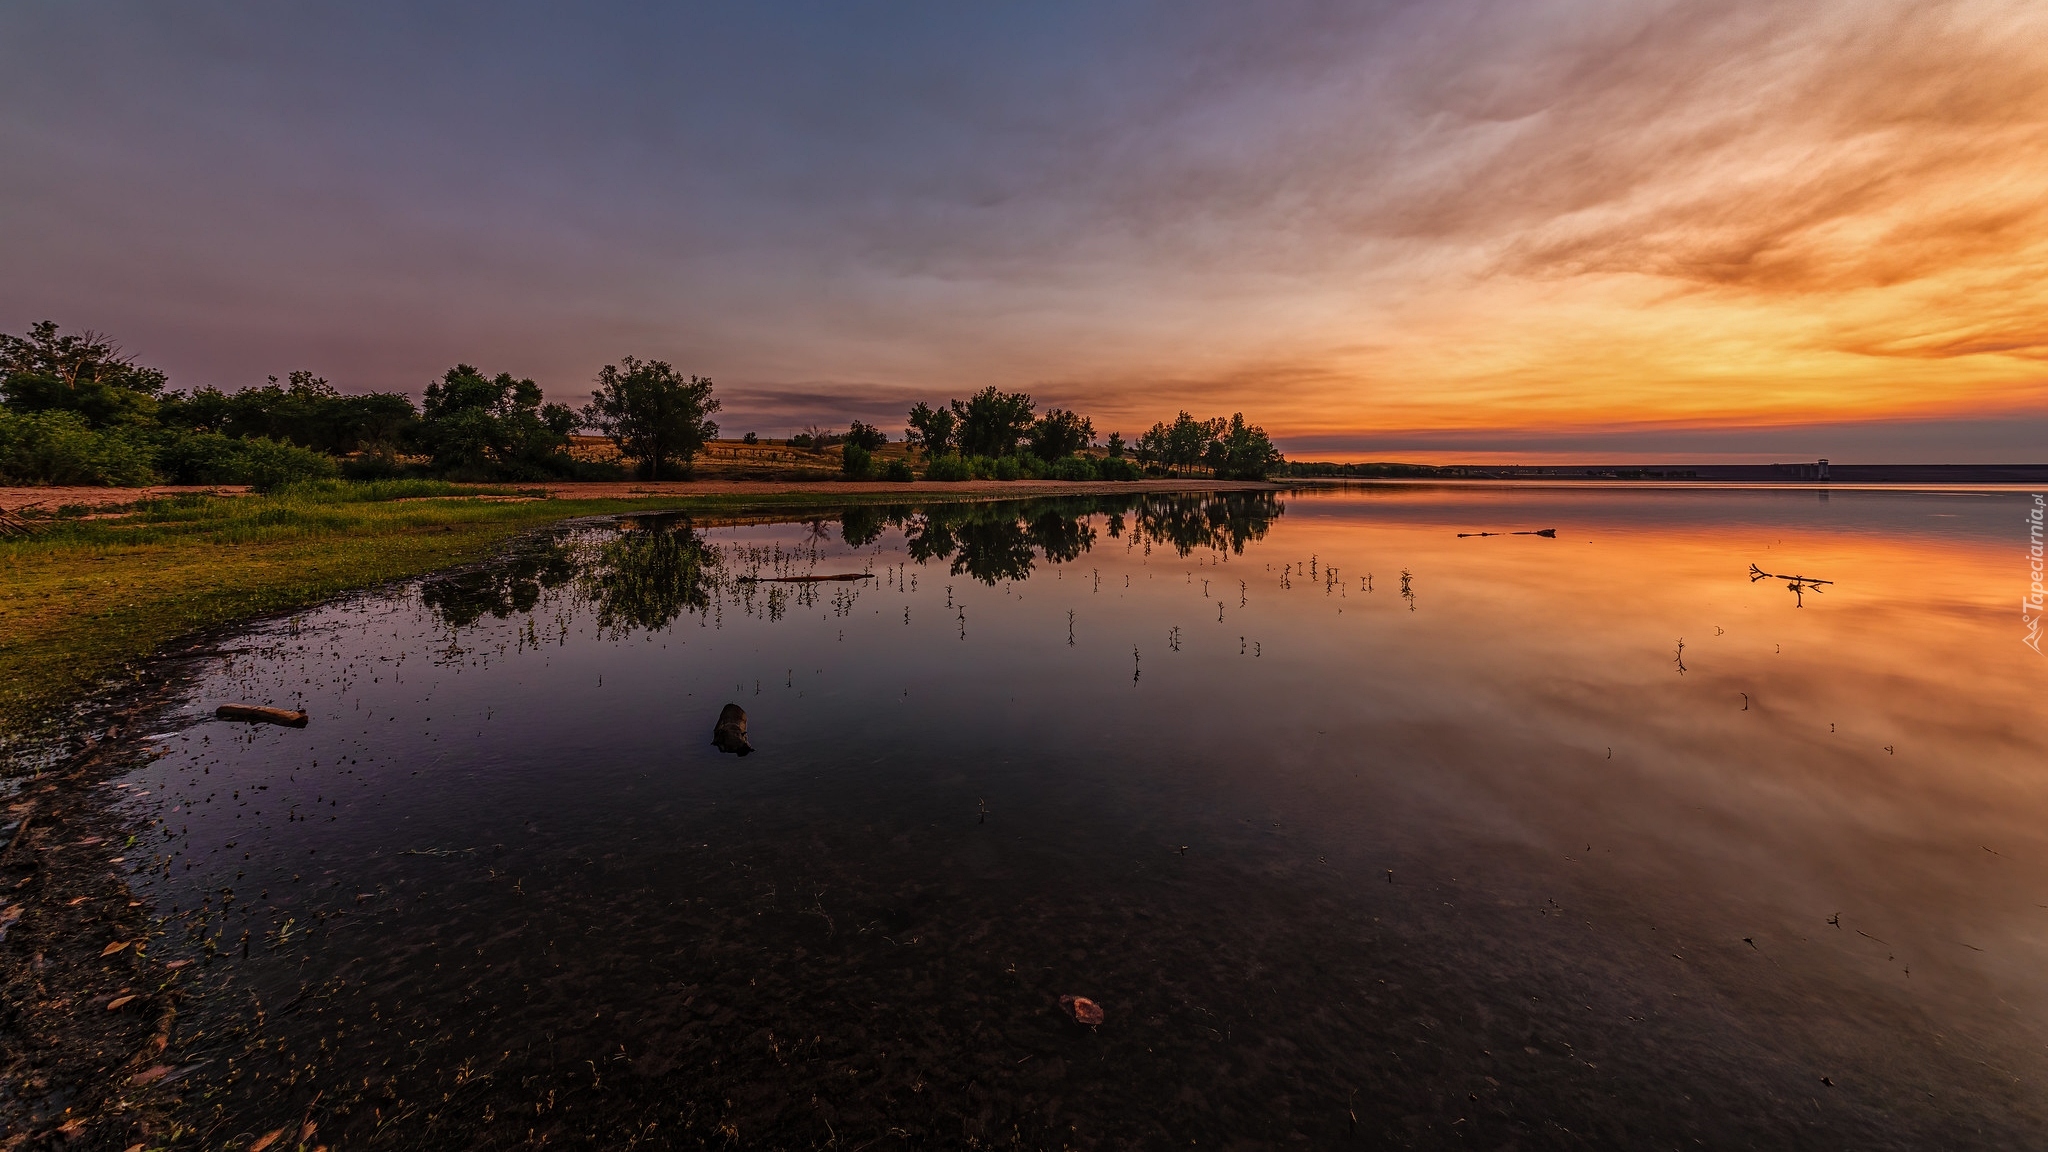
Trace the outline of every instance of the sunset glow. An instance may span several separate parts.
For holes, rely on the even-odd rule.
[[[419,389],[458,360],[535,377],[554,396],[580,402],[598,366],[630,352],[716,379],[732,432],[869,418],[900,434],[904,407],[994,384],[1096,414],[1097,429],[1138,429],[1179,409],[1248,413],[1296,456],[1327,459],[1776,458],[2048,461],[2048,6],[2015,0],[1465,3],[1033,6],[998,15],[937,7],[613,13],[238,10],[174,16],[149,6],[17,8],[1,19],[0,329],[43,320],[110,331],[182,386],[244,386],[306,367],[349,389]]]

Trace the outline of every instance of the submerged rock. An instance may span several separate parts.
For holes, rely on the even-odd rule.
[[[753,750],[747,738],[747,719],[745,711],[737,705],[728,703],[723,709],[714,728],[712,743],[722,751],[746,756]]]

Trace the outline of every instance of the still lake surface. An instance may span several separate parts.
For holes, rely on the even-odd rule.
[[[573,525],[487,563],[260,626],[181,670],[183,697],[150,765],[119,781],[133,816],[167,822],[125,865],[168,924],[157,955],[194,957],[179,1025],[186,1109],[210,1146],[313,1120],[334,1146],[1148,1147],[1217,1145],[2043,1147],[2048,1110],[2048,661],[2021,643],[2027,493],[1975,491],[1396,485],[1235,496],[1142,497],[846,510],[799,522],[720,524],[662,515]],[[214,723],[213,706],[240,701],[307,708],[305,730]],[[719,754],[709,732],[725,703],[748,711],[754,755]],[[1062,994],[1099,1002],[1099,1029],[1062,1017]],[[1748,567],[1834,581],[1799,595]],[[807,585],[750,579],[843,572],[872,579]]]

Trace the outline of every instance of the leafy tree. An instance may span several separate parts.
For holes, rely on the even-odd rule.
[[[1263,479],[1283,462],[1283,456],[1271,442],[1263,428],[1246,424],[1242,413],[1234,413],[1225,431],[1213,445],[1217,460],[1216,473],[1219,477],[1231,479]]]
[[[712,380],[692,375],[686,380],[667,363],[659,360],[643,361],[628,355],[617,365],[605,365],[596,377],[597,389],[582,415],[586,423],[603,431],[625,455],[639,460],[650,478],[661,479],[671,462],[684,477],[690,473],[695,454],[717,435],[718,425],[708,418],[720,409],[720,402],[711,396]]]
[[[439,467],[475,472],[520,473],[561,470],[566,464],[567,434],[579,424],[576,414],[564,404],[544,404],[541,389],[530,379],[516,379],[506,372],[488,378],[472,365],[459,364],[426,388],[420,436]]]
[[[748,445],[755,445],[759,443],[758,433],[750,431],[742,436],[742,443]]]
[[[55,322],[43,321],[32,325],[26,336],[0,335],[0,395],[7,407],[22,412],[68,411],[77,413],[92,428],[151,423],[167,377],[159,370],[140,366],[105,335],[89,329],[74,335],[59,335]]]
[[[927,461],[952,449],[958,426],[956,415],[948,408],[935,409],[921,400],[909,412],[906,442],[920,446]]]
[[[1052,462],[1074,454],[1084,448],[1092,446],[1094,438],[1093,421],[1067,410],[1052,408],[1032,424],[1027,434],[1033,453],[1042,460]]]
[[[325,380],[308,371],[293,371],[284,386],[271,376],[266,386],[228,394],[210,386],[188,394],[174,392],[164,396],[157,417],[166,426],[240,437],[266,437],[337,455],[365,449],[381,449],[388,453],[415,431],[420,417],[409,397],[399,393],[341,394]]]
[[[1156,463],[1183,473],[1204,465],[1216,467],[1219,462],[1210,449],[1224,430],[1227,423],[1220,418],[1198,421],[1182,410],[1171,425],[1159,422],[1139,438],[1137,454],[1141,462],[1148,465]]]
[[[952,400],[951,407],[958,423],[957,444],[963,454],[1003,458],[1015,455],[1019,441],[1032,429],[1034,404],[1029,395],[1003,393],[991,385],[964,402]]]
[[[1107,456],[1111,459],[1120,459],[1125,455],[1126,446],[1120,432],[1112,431],[1106,441]]]
[[[849,439],[842,447],[842,467],[845,474],[853,478],[865,478],[872,472],[872,453]]]
[[[860,448],[870,453],[880,450],[887,442],[887,436],[874,425],[856,420],[852,422],[845,439],[846,443]]]

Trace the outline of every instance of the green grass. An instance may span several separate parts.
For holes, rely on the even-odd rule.
[[[423,481],[356,483],[324,481],[246,497],[183,496],[146,502],[122,519],[54,521],[34,537],[0,542],[0,746],[49,727],[75,702],[109,681],[138,674],[139,663],[177,640],[208,628],[316,604],[337,594],[481,558],[518,533],[574,516],[665,509],[715,515],[824,513],[853,503],[904,503],[904,496],[800,494],[648,499],[491,501],[455,498],[509,492]]]

